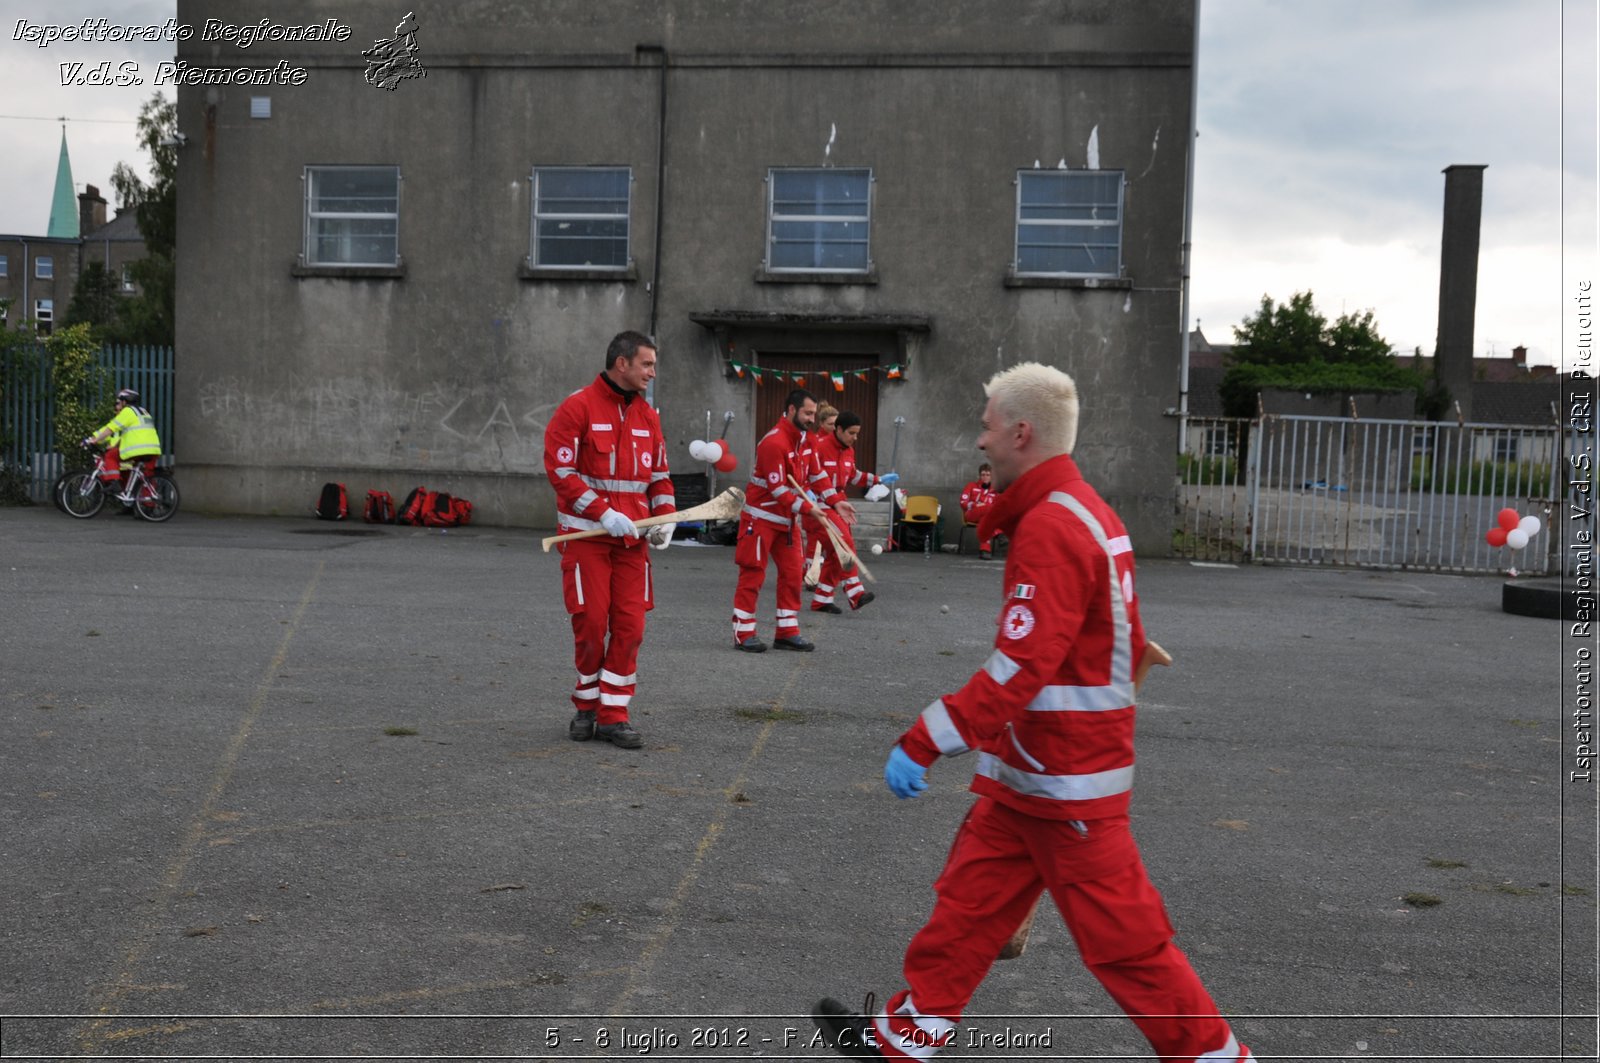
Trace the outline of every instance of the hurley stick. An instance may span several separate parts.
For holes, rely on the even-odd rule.
[[[820,572],[822,567],[823,551],[822,542],[818,541],[815,545],[813,555],[807,567],[804,579],[804,588],[808,590],[814,589],[820,581]]]
[[[732,519],[738,515],[743,504],[744,493],[737,487],[731,487],[704,504],[685,510],[648,517],[633,521],[636,527],[643,529],[663,524],[694,520],[717,520]],[[601,527],[587,530],[565,533],[542,539],[542,548],[547,553],[554,544],[580,539],[604,536],[610,534]]]
[[[1028,942],[1034,920],[1043,897],[1042,892],[1019,927],[1002,947],[998,957],[1003,960],[1016,958],[1023,954]],[[1156,642],[1147,642],[1144,652],[1136,669],[1134,679],[1135,691],[1139,688],[1148,672],[1153,666],[1170,666],[1173,660],[1170,654]]]
[[[832,523],[826,516],[818,514],[817,519],[828,539],[844,571],[858,570],[861,576],[870,581],[875,582],[875,578],[861,561],[854,551],[847,546]],[[791,475],[788,479],[792,487],[804,497],[805,492]]]

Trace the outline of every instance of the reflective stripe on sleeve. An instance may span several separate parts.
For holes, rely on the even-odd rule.
[[[997,649],[991,655],[984,665],[982,670],[999,684],[1003,686],[1021,670],[1021,666]]]
[[[971,750],[949,716],[948,710],[942,699],[937,699],[922,711],[921,718],[931,738],[942,755],[947,756],[959,755]]]

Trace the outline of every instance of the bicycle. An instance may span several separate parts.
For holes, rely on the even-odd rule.
[[[109,497],[130,505],[138,516],[153,523],[167,521],[178,511],[180,495],[177,485],[169,470],[158,468],[154,458],[134,459],[125,492],[123,488],[120,463],[110,450],[101,453],[94,469],[65,475],[57,483],[55,493],[58,507],[74,518],[87,519],[98,515]]]

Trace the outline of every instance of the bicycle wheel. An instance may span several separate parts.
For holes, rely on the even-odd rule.
[[[99,513],[105,502],[105,492],[93,470],[71,474],[62,480],[57,495],[59,507],[70,516],[80,519],[92,518]]]
[[[167,474],[159,472],[140,488],[140,495],[135,504],[135,510],[139,516],[148,521],[161,522],[168,520],[176,513],[179,505],[179,491],[175,481]]]

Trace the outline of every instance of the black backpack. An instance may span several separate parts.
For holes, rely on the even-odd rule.
[[[323,485],[315,509],[315,515],[319,519],[336,521],[348,518],[348,502],[346,488],[343,483],[328,482]]]

